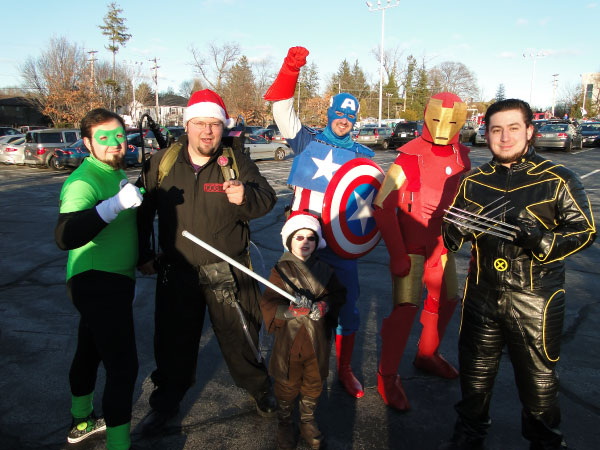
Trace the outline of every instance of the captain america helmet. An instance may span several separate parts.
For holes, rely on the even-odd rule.
[[[346,93],[341,93],[334,96],[330,99],[330,105],[327,111],[328,122],[330,125],[333,120],[345,118],[354,125],[357,119],[360,107],[359,102],[353,95]]]

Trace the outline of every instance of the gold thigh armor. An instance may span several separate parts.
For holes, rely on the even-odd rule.
[[[409,254],[411,261],[411,269],[409,273],[406,277],[400,277],[392,276],[393,282],[393,297],[394,305],[405,303],[413,304],[417,306],[421,304],[424,273],[425,267],[425,257],[421,255]],[[448,299],[453,299],[457,297],[458,291],[458,286],[456,272],[456,267],[454,254],[449,253],[441,256],[441,262],[443,269],[444,284],[442,288],[445,288]]]

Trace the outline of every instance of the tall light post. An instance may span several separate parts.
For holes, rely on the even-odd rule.
[[[543,52],[539,52],[535,53],[529,52],[531,53],[523,53],[523,57],[526,58],[532,58],[533,60],[533,65],[531,81],[530,86],[530,90],[529,103],[531,107],[532,99],[533,84],[534,82],[535,72],[536,62],[537,58],[541,57],[545,57],[547,55]]]
[[[382,10],[381,40],[380,57],[380,77],[379,100],[379,107],[378,126],[381,127],[382,106],[383,90],[383,69],[384,47],[384,34],[385,14],[385,10],[389,8],[399,6],[400,1],[398,0],[392,5],[392,0],[387,0],[387,5],[382,5],[381,0],[377,0],[376,8],[372,3],[368,1],[366,3],[370,11],[377,11]]]
[[[387,109],[388,109],[387,113],[387,117],[388,119],[390,118],[389,113],[390,115],[389,109],[389,105],[390,99],[393,95],[393,93],[386,93],[387,101]]]
[[[132,96],[133,100],[132,107],[132,119],[134,124],[137,123],[137,109],[135,92],[136,88],[135,84],[136,76],[144,62],[138,61],[129,61],[132,71],[132,81],[131,79],[132,87]],[[138,69],[135,69],[137,65]]]
[[[552,107],[552,117],[556,116],[555,115],[555,104],[556,90],[558,82],[558,80],[557,78],[559,74],[553,74],[553,83],[552,81],[553,87]]]

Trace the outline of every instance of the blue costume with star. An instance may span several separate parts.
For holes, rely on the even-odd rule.
[[[354,125],[358,109],[358,101],[350,94],[342,93],[333,97],[328,113],[328,125],[320,134],[301,124],[293,109],[293,98],[276,102],[272,105],[274,118],[281,132],[296,155],[287,183],[294,186],[294,197],[292,203],[292,210],[306,210],[320,217],[323,203],[323,197],[328,184],[336,170],[349,160],[359,157],[372,157],[375,153],[368,148],[353,141],[349,133],[342,137],[337,136],[331,129],[331,121],[345,118]],[[359,294],[357,260],[341,258],[328,247],[319,251],[319,257],[333,267],[337,276],[347,289],[347,299],[339,314],[337,334],[346,336],[355,333],[358,329],[360,321],[359,314],[356,304]]]

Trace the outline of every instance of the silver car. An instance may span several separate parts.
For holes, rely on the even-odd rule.
[[[244,145],[244,151],[252,160],[272,158],[278,161],[284,160],[288,155],[292,154],[291,149],[286,145],[280,143],[267,141],[264,137],[256,135],[246,135]]]
[[[534,146],[536,149],[543,148],[559,148],[569,152],[576,148],[582,149],[583,145],[583,140],[582,135],[578,127],[571,123],[565,122],[550,122],[540,127],[536,135]]]
[[[27,132],[25,138],[26,143],[25,154],[25,163],[32,166],[53,167],[53,163],[52,159],[55,158],[55,150],[66,147],[80,139],[80,129],[46,129],[44,130],[38,130]]]
[[[24,164],[25,160],[24,154],[25,150],[25,139],[26,138],[22,137],[9,143],[4,144],[0,144],[0,162],[3,162],[5,164]]]
[[[482,145],[487,145],[487,141],[485,135],[485,125],[481,125],[475,135],[474,140],[474,144],[475,146]]]

